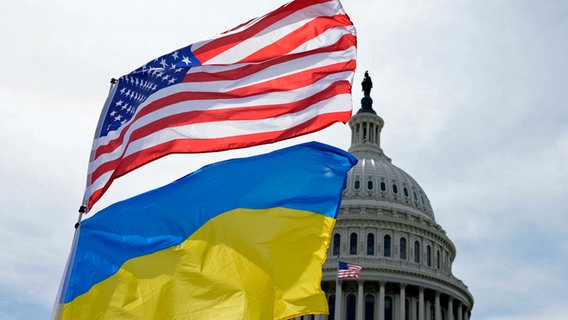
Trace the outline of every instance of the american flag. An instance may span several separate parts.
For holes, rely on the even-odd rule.
[[[351,89],[356,63],[356,31],[339,0],[297,0],[208,40],[195,43],[160,57],[121,77],[112,86],[96,130],[89,165],[83,207],[87,212],[109,187],[113,180],[145,164],[171,153],[191,153],[217,151],[269,143],[317,131],[337,122],[347,123],[352,113]]]
[[[338,278],[359,278],[359,272],[362,268],[362,266],[356,264],[348,263],[343,262],[339,261],[338,266]]]

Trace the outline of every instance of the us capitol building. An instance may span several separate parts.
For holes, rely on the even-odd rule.
[[[370,94],[372,84],[371,79],[366,72],[363,84],[364,96],[361,100],[361,107],[349,122],[352,133],[350,151],[360,161],[349,172],[340,210],[323,270],[322,288],[328,300],[330,315],[307,316],[311,319],[360,320],[468,320],[474,303],[473,297],[464,283],[452,274],[452,264],[456,255],[456,248],[442,227],[436,222],[433,210],[425,192],[411,176],[391,163],[391,159],[385,155],[380,145],[380,135],[385,121],[373,110]],[[352,278],[337,279],[338,260],[363,266],[358,279]]]

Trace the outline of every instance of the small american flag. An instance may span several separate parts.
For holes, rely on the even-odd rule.
[[[359,271],[363,268],[359,265],[350,263],[347,263],[339,261],[338,266],[338,278],[359,278]]]
[[[131,171],[168,154],[208,152],[247,147],[292,138],[325,128],[336,122],[347,122],[352,114],[351,89],[356,63],[356,35],[355,28],[338,0],[297,0],[289,3],[272,12],[248,22],[208,40],[195,43],[160,57],[121,77],[113,84],[101,115],[92,146],[83,205],[87,212],[110,186],[113,180]]]

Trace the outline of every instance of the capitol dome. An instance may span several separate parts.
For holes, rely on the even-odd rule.
[[[390,320],[468,320],[473,306],[473,298],[466,285],[452,274],[452,264],[456,255],[456,248],[443,229],[436,221],[430,201],[422,188],[408,173],[394,165],[381,149],[380,136],[385,121],[374,111],[370,94],[371,80],[366,72],[363,85],[365,96],[361,101],[361,109],[349,120],[352,136],[350,151],[360,161],[349,171],[340,209],[323,269],[322,288],[327,296],[330,315],[303,316],[307,319]],[[338,265],[340,261],[362,267],[357,278],[338,278]]]
[[[414,216],[429,220],[434,220],[433,210],[427,197],[420,185],[408,174],[403,170],[392,164],[391,159],[384,155],[370,137],[370,140],[362,143],[370,145],[354,145],[348,150],[360,160],[352,169],[349,173],[349,180],[353,182],[349,184],[343,194],[343,199],[346,203],[353,199],[360,200],[364,199],[375,202],[375,204],[407,211]]]

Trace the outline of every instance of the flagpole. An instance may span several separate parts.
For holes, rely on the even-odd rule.
[[[77,247],[82,219],[83,215],[87,213],[88,209],[87,205],[88,201],[87,192],[85,192],[83,203],[78,210],[79,215],[78,216],[77,221],[74,225],[74,234],[72,244],[62,277],[54,305],[51,318],[52,320],[56,320],[61,318],[65,297],[69,283]],[[115,78],[111,78],[109,91],[111,94],[117,81]],[[103,109],[108,109],[108,98]],[[100,120],[96,132],[99,133],[101,122]]]
[[[87,192],[85,192],[83,203],[78,210],[79,214],[76,222],[74,225],[74,234],[72,244],[62,277],[54,305],[51,319],[56,320],[61,318],[68,286],[73,267],[80,231],[80,227],[83,215],[87,213],[89,208],[87,207],[88,199]],[[117,79],[112,78],[110,82],[109,96],[112,96],[114,90],[116,90],[116,85]],[[109,102],[110,104],[108,97],[101,117],[108,108]],[[100,132],[101,122],[100,120],[97,126],[96,133]]]
[[[80,230],[80,225],[82,217],[86,210],[86,206],[81,206],[78,211],[79,211],[78,219],[74,226],[74,230],[75,228],[72,244],[70,251],[62,277],[54,305],[51,319],[56,320],[61,319],[65,297],[69,283],[70,278],[75,257]]]
[[[335,309],[335,318],[338,319],[342,319],[341,314],[342,316],[342,309],[341,311],[342,305],[342,284],[341,279],[338,278],[340,277],[336,277],[336,290]]]

